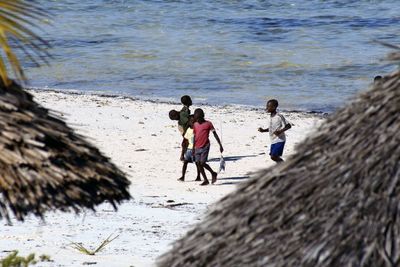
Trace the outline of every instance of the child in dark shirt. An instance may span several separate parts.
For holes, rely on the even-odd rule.
[[[178,128],[181,133],[182,137],[185,133],[188,126],[190,113],[190,109],[189,108],[192,104],[191,96],[185,95],[181,97],[181,104],[182,102],[183,106],[179,114]]]
[[[178,129],[183,138],[181,145],[181,151],[180,160],[184,162],[184,156],[187,146],[187,141],[184,137],[185,134],[188,127],[190,113],[190,109],[188,108],[192,105],[192,101],[190,97],[191,96],[185,95],[181,97],[181,102],[183,106],[180,112],[179,112],[175,110],[171,110],[169,113],[169,118],[172,120],[177,120],[178,122]]]

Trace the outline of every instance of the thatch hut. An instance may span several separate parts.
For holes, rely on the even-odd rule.
[[[21,221],[29,212],[41,217],[46,211],[57,209],[65,211],[71,210],[78,211],[82,208],[94,209],[95,205],[108,201],[114,206],[121,201],[130,198],[128,190],[129,182],[123,173],[94,147],[81,136],[75,133],[59,118],[33,101],[32,95],[26,92],[15,82],[8,86],[0,85],[0,218],[10,219],[11,212]]]
[[[173,249],[159,259],[158,266],[268,266],[274,267],[301,266],[325,267],[332,266],[400,266],[400,71],[383,77],[383,83],[374,85],[368,92],[361,95],[350,104],[334,113],[319,128],[316,133],[297,146],[297,153],[284,163],[268,169],[239,187],[236,191],[223,198],[204,219],[201,223],[174,244]]]

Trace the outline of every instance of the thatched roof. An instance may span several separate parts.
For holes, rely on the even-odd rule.
[[[33,101],[33,97],[15,84],[7,88],[0,84],[0,214],[0,218],[8,219],[11,212],[21,221],[29,212],[41,217],[45,211],[57,209],[65,211],[71,210],[78,211],[82,208],[92,208],[96,205],[108,200],[114,206],[121,201],[130,198],[128,190],[129,182],[123,173],[94,147],[78,135],[61,120]]]
[[[239,186],[237,190],[222,199],[204,219],[181,239],[174,244],[173,249],[159,259],[158,266],[269,266],[273,267],[302,266],[324,267],[331,266],[400,266],[400,71],[384,77],[383,82],[360,96],[346,107],[341,109],[327,119],[314,135],[297,146],[297,153],[284,163],[263,171],[259,176]]]

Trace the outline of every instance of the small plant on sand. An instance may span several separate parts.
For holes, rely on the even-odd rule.
[[[19,256],[18,255],[18,251],[13,251],[6,257],[0,260],[1,267],[27,267],[31,265],[34,265],[39,262],[35,259],[35,255],[36,254],[32,253],[25,257]],[[46,255],[42,255],[40,256],[39,257],[39,261],[42,262],[51,261],[50,257]]]
[[[112,238],[112,233],[108,238],[103,241],[95,250],[92,250],[88,249],[81,244],[83,243],[73,242],[70,245],[70,246],[80,252],[87,255],[94,255],[102,250],[110,243],[118,237],[120,236],[118,235]]]

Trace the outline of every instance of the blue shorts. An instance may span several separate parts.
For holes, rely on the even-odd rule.
[[[278,143],[272,144],[270,148],[270,156],[279,156],[279,157],[283,155],[283,153],[285,142],[280,142]]]
[[[194,158],[193,151],[192,149],[187,149],[184,155],[184,160],[190,163],[194,162]]]
[[[195,161],[198,162],[204,163],[207,162],[208,158],[209,151],[210,149],[210,144],[207,144],[207,145],[201,148],[196,148],[195,151]]]

